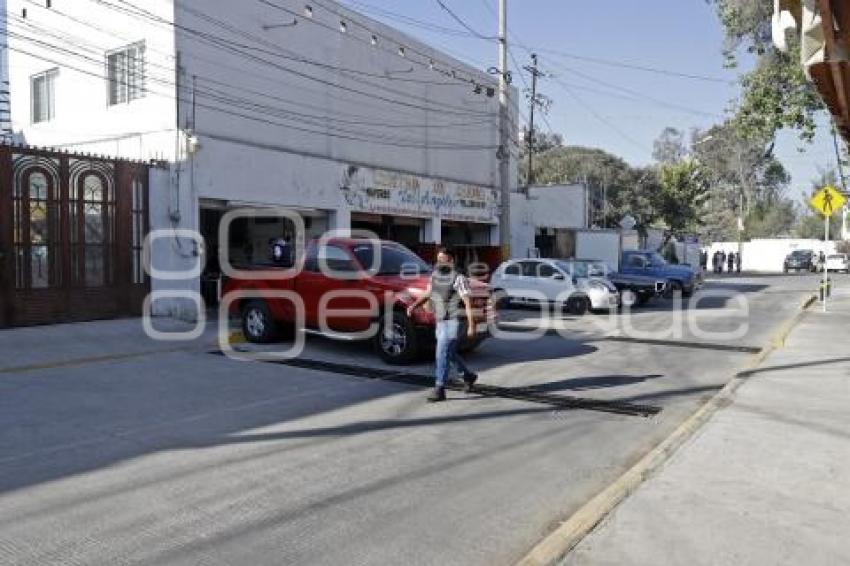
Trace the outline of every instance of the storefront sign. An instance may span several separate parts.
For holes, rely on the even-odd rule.
[[[447,220],[496,223],[499,216],[499,200],[497,191],[487,187],[456,183],[387,171],[348,166],[343,171],[341,189],[346,203],[354,211],[383,214],[425,217],[439,217]]]

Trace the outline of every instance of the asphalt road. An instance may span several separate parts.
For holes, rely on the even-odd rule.
[[[732,290],[746,299],[749,316],[737,319],[732,309],[741,299],[706,297],[690,317],[713,336],[699,334],[684,320],[680,334],[670,330],[671,304],[665,301],[632,315],[628,327],[621,316],[557,317],[544,321],[550,332],[531,341],[527,329],[536,322],[533,310],[515,310],[503,314],[510,336],[490,341],[468,359],[488,386],[531,388],[540,395],[649,405],[661,411],[652,417],[556,407],[547,403],[452,392],[450,402],[428,406],[423,387],[380,379],[266,363],[237,362],[211,353],[212,334],[190,344],[155,344],[144,338],[138,321],[117,321],[0,332],[0,564],[480,564],[509,564],[650,449],[728,379],[817,286],[815,276],[727,278],[709,283],[705,291]],[[303,358],[354,366],[383,367],[364,346],[310,338]],[[743,322],[749,323],[743,336],[722,336]],[[430,363],[405,369],[408,373],[428,375]]]

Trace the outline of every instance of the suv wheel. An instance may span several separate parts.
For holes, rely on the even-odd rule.
[[[256,343],[267,343],[272,341],[276,334],[276,324],[268,306],[264,301],[255,301],[247,302],[242,309],[241,317],[242,321],[242,330],[244,335],[249,342]]]
[[[419,352],[415,330],[411,322],[405,314],[395,311],[389,321],[386,316],[382,316],[379,331],[375,338],[375,347],[380,357],[389,364],[406,364],[415,360]]]

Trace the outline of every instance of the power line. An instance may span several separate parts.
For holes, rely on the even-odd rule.
[[[684,79],[725,84],[734,84],[735,81],[715,76],[685,72],[665,68],[654,65],[626,61],[619,59],[610,59],[593,56],[584,55],[546,47],[522,43],[516,43],[525,50],[544,53],[600,65],[614,67]],[[447,29],[425,21],[406,18],[402,15],[385,10],[354,0],[349,0],[350,4],[366,7],[365,11],[369,11],[406,24],[438,33],[445,33],[451,35],[463,35],[467,37],[489,41],[497,41],[498,38],[482,36],[476,32]],[[483,0],[492,13],[493,8]]]
[[[195,52],[188,52],[183,55],[213,65],[217,67],[260,79],[264,82],[288,88],[298,88],[305,91],[318,92],[290,82],[280,82],[270,77],[268,73],[258,73],[247,70],[245,65],[237,66],[228,65],[220,59],[212,60],[200,56]],[[70,16],[52,7],[51,12],[70,19],[98,32],[121,39],[126,42],[131,42],[132,40],[93,24]],[[323,110],[324,108],[309,104],[300,103],[286,99],[285,103],[294,106]],[[168,75],[172,75],[174,71],[173,67],[158,65],[149,61],[148,64],[164,69]],[[30,28],[46,30],[46,28],[33,25],[31,19],[23,20],[18,18]],[[332,93],[323,92],[323,95],[349,102],[350,98],[342,98]],[[152,53],[159,53],[169,59],[175,59],[170,53],[149,49]],[[65,34],[63,41],[78,42],[79,38]],[[47,10],[43,6],[32,0],[26,0],[37,7]],[[357,118],[356,114],[348,113],[347,118]],[[59,39],[57,34],[52,34]],[[363,116],[359,118],[368,118]]]
[[[494,36],[487,36],[480,33],[475,30],[461,18],[441,0],[435,0],[439,7],[444,11],[454,20],[471,34],[480,39],[494,41],[498,41],[498,37]]]
[[[703,117],[716,118],[720,117],[714,114],[657,98],[635,90],[602,80],[577,70],[561,65],[556,65],[556,67],[567,72],[599,85],[607,87],[620,92],[626,93],[638,98],[644,99],[658,105]]]
[[[315,115],[271,106],[263,105],[264,108],[271,108],[289,114],[321,120],[333,117],[336,122],[358,125],[368,125],[389,128],[440,128],[478,125],[488,123],[494,120],[492,116],[480,119],[462,122],[424,124],[418,123],[394,123],[383,120],[379,122],[364,120],[350,120],[352,116],[347,114],[338,116],[332,115]],[[13,16],[16,20],[39,33],[67,42],[80,49],[98,55],[106,51],[99,46],[89,43],[85,43],[70,35],[56,33],[54,29],[35,25],[26,20]],[[217,85],[223,88],[233,89],[292,105],[291,99],[242,87],[233,87],[231,83],[220,81],[201,75],[192,75],[204,82]],[[220,90],[212,89],[201,90],[199,92],[210,92],[217,95],[229,97],[230,101],[251,104],[256,104],[253,100],[238,97]],[[160,65],[146,60],[146,64],[162,69],[169,75],[173,73],[173,68]]]
[[[495,150],[497,146],[453,143],[433,143],[423,144],[418,141],[373,134],[371,138],[355,135],[363,132],[334,128],[338,133],[332,133],[328,131],[319,131],[294,125],[271,120],[198,101],[194,101],[197,106],[212,111],[226,114],[270,125],[279,126],[306,133],[343,139],[412,148],[426,149],[467,150]],[[102,73],[87,70],[13,46],[5,45],[4,47],[16,52],[97,78],[103,79]],[[14,38],[33,43],[42,48],[52,49],[68,56],[76,57],[85,61],[94,63],[100,66],[101,62],[48,43],[21,36],[13,32],[8,35]],[[173,94],[164,94],[152,89],[146,89],[153,95],[170,99],[176,98]],[[192,103],[191,99],[182,98],[177,92],[177,100],[184,103]],[[299,121],[294,119],[288,119],[292,121]],[[172,84],[165,86],[176,86]]]
[[[625,140],[641,150],[647,149],[644,145],[627,134],[617,126],[600,114],[573,91],[569,86],[565,84],[556,77],[551,77],[553,81],[557,84],[572,98],[589,112],[594,117],[612,130]]]
[[[202,41],[217,48],[258,63],[263,64],[317,83],[372,99],[376,99],[396,105],[438,113],[461,115],[489,115],[489,112],[471,110],[449,105],[444,105],[439,108],[393,99],[376,92],[368,92],[344,85],[308,74],[264,58],[251,52],[245,52],[245,48],[254,51],[259,49],[251,46],[245,46],[232,40],[197,30],[181,24],[176,24],[149,12],[125,0],[117,0],[133,9],[125,9],[110,3],[105,0],[89,0],[133,17],[140,17],[148,19],[167,27],[172,27],[186,33],[193,39]],[[391,93],[427,103],[431,102],[430,98],[416,96],[354,77],[346,77],[349,79],[385,92]]]

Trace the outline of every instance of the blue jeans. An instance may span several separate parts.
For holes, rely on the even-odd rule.
[[[458,336],[461,325],[459,320],[455,319],[436,322],[436,387],[444,387],[447,383],[452,364],[454,365],[459,373],[463,374],[472,373],[464,363],[458,352]]]

